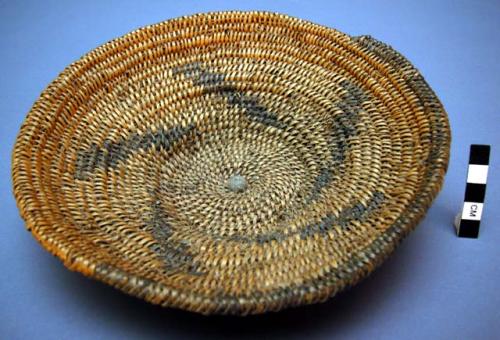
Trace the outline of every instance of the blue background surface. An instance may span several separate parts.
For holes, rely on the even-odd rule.
[[[88,1],[0,1],[0,323],[0,339],[121,339],[134,338],[222,336],[364,339],[500,339],[500,212],[499,156],[500,103],[500,1],[494,1],[277,1],[273,2],[255,1]],[[425,219],[384,265],[360,285],[326,303],[267,315],[246,318],[208,317],[153,306],[65,269],[59,261],[41,248],[24,227],[13,199],[10,168],[12,147],[21,122],[42,90],[64,67],[95,47],[139,27],[182,15],[223,9],[262,9],[281,12],[335,28],[352,35],[369,34],[391,45],[406,56],[422,73],[441,99],[449,114],[453,136],[450,164],[444,187]],[[462,205],[469,146],[472,142],[492,144],[489,182],[480,238],[476,240],[456,238],[451,222]]]

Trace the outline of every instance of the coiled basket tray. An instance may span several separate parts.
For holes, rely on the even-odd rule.
[[[421,219],[442,185],[449,157],[450,132],[445,110],[418,71],[394,49],[368,36],[352,37],[332,29],[284,15],[260,12],[220,12],[183,17],[135,30],[94,50],[66,68],[43,92],[29,113],[18,136],[13,155],[14,190],[20,212],[36,239],[70,268],[153,303],[203,313],[241,314],[260,313],[322,301],[353,285],[374,270]]]

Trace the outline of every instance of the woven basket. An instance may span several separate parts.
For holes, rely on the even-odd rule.
[[[13,154],[14,191],[22,217],[37,240],[68,267],[155,304],[203,313],[242,314],[261,313],[325,300],[371,273],[418,223],[440,189],[447,168],[450,142],[449,124],[443,107],[418,71],[400,53],[368,36],[352,37],[335,30],[283,15],[259,12],[221,12],[184,17],[142,28],[97,48],[66,68],[47,88],[33,106],[20,130]]]

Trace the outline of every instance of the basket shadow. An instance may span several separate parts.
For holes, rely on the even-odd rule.
[[[183,338],[212,336],[220,338],[245,337],[254,338],[258,336],[275,337],[299,337],[319,335],[327,329],[336,329],[339,333],[348,332],[350,328],[355,327],[381,309],[385,301],[390,298],[391,292],[398,289],[398,285],[404,281],[402,267],[411,265],[411,262],[417,260],[412,254],[420,249],[422,239],[414,240],[402,243],[391,257],[374,273],[354,287],[323,303],[289,309],[280,312],[245,317],[225,316],[205,316],[180,310],[159,307],[127,295],[102,283],[84,277],[80,274],[68,271],[61,265],[47,264],[47,274],[58,288],[59,294],[63,294],[66,301],[76,300],[71,303],[87,310],[83,312],[97,311],[101,320],[130,334],[179,336]]]

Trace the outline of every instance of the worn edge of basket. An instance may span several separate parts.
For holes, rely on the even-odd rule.
[[[42,91],[24,120],[16,138],[12,155],[12,170],[14,194],[21,217],[25,220],[27,229],[45,249],[60,259],[68,269],[82,273],[86,276],[108,284],[130,295],[144,299],[149,302],[167,307],[177,308],[205,314],[233,314],[237,315],[258,314],[269,311],[276,311],[289,307],[316,303],[325,300],[354,285],[367,276],[380,266],[406,236],[418,225],[442,187],[448,165],[451,136],[448,118],[440,100],[422,76],[421,82],[428,92],[439,105],[440,119],[444,126],[442,130],[446,133],[442,147],[438,150],[440,166],[436,166],[431,174],[432,178],[426,181],[421,191],[417,192],[415,201],[406,208],[405,213],[410,212],[411,218],[407,218],[405,214],[401,214],[397,221],[373,242],[358,253],[366,253],[374,250],[374,244],[382,239],[388,240],[382,252],[377,250],[377,255],[371,262],[360,265],[354,264],[355,271],[348,267],[353,260],[347,262],[337,269],[337,272],[346,268],[350,275],[348,279],[334,286],[324,286],[322,293],[316,293],[313,299],[305,302],[298,293],[280,300],[270,301],[266,300],[258,302],[258,308],[245,301],[229,296],[214,300],[207,297],[198,297],[204,300],[194,304],[188,302],[189,297],[183,291],[172,289],[160,283],[152,282],[136,275],[124,272],[117,268],[104,267],[99,263],[94,263],[90,260],[70,257],[70,249],[38,232],[35,219],[29,214],[29,206],[21,204],[21,188],[24,184],[17,178],[24,170],[21,157],[16,157],[24,145],[22,138],[34,114],[32,109],[53,89],[57,89],[65,75],[73,70],[77,65],[93,55],[98,53],[112,43],[155,27],[173,22],[212,15],[270,15],[301,23],[334,31],[348,37],[352,37],[336,30],[310,21],[279,13],[263,11],[218,11],[182,16],[139,28],[117,38],[111,40],[93,49],[68,66]],[[419,72],[405,57],[388,45],[384,44],[369,36],[364,36],[373,42],[382,44],[386,49],[412,69]],[[160,302],[154,301],[152,291],[163,291],[168,299],[164,299]],[[398,223],[402,223],[405,227],[397,230],[393,230]],[[360,47],[366,54],[372,53],[365,47]],[[270,293],[281,290],[278,288]],[[319,277],[310,281],[317,281]]]

